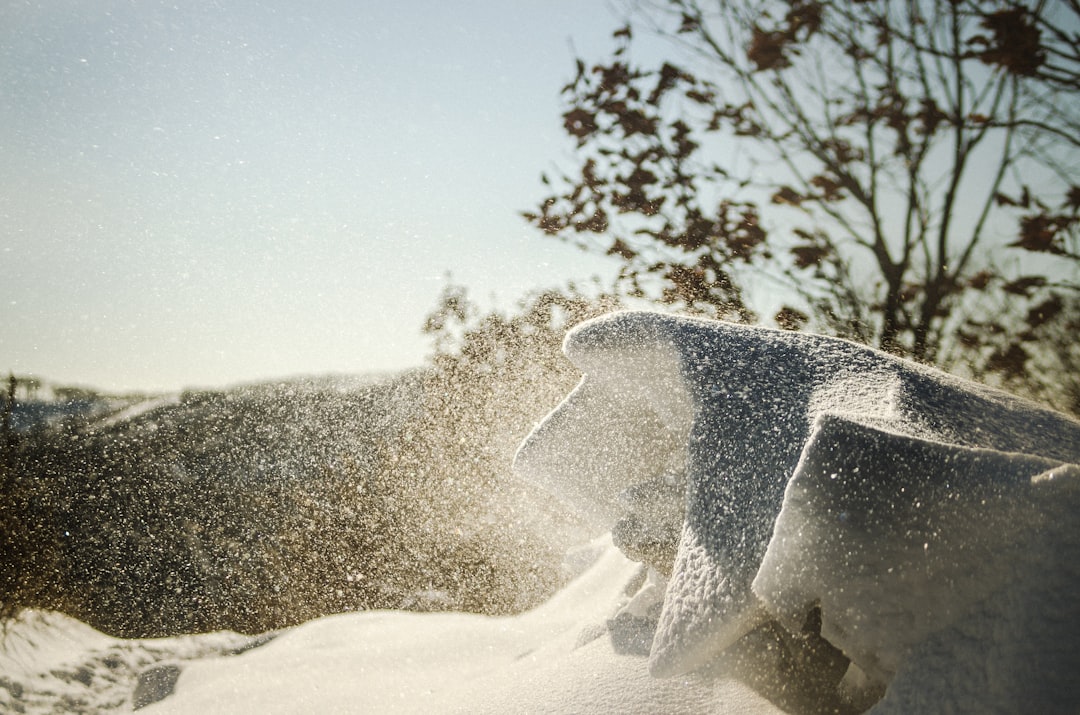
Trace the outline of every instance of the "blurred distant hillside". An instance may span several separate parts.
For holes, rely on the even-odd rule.
[[[14,398],[10,415],[11,428],[18,432],[25,432],[68,418],[92,418],[118,412],[130,406],[150,400],[154,396],[143,394],[115,395],[102,393],[88,387],[53,384],[36,377],[10,375],[3,383],[4,393],[13,392]]]
[[[442,484],[426,485],[395,468],[417,437],[438,427],[427,413],[430,375],[424,370],[388,377],[303,379],[167,395],[109,396],[86,389],[20,385],[10,413],[4,460],[0,603],[8,613],[25,606],[54,607],[115,635],[149,636],[227,628],[256,633],[325,614],[367,608],[452,608],[496,612],[520,607],[521,575],[508,574],[490,537],[498,523],[482,524],[475,514],[454,513],[452,500],[438,498]],[[526,571],[542,590],[555,582],[550,553],[533,547]]]

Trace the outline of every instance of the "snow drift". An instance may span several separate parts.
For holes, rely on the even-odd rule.
[[[961,711],[1015,711],[1017,703],[1073,711],[1080,702],[1075,641],[1080,634],[1080,531],[1075,518],[1080,502],[1080,423],[1026,401],[844,340],[651,313],[626,312],[578,325],[565,340],[565,353],[585,375],[576,389],[526,438],[515,460],[516,469],[591,516],[598,530],[615,528],[616,541],[669,575],[649,652],[651,674],[666,677],[705,668],[755,630],[776,621],[794,634],[815,631],[853,665],[838,690],[853,704],[871,704],[884,693],[880,711],[913,712],[957,697]],[[642,491],[664,504],[643,509]]]
[[[582,324],[567,337],[564,351],[585,375],[576,389],[525,439],[514,462],[517,470],[589,516],[599,537],[576,558],[578,576],[543,606],[515,617],[377,612],[331,616],[258,640],[223,634],[123,643],[66,619],[31,617],[26,637],[40,645],[14,660],[0,658],[0,709],[126,711],[143,704],[147,713],[402,712],[748,713],[1077,712],[1080,701],[1080,531],[1080,423],[1031,403],[841,340],[648,313],[619,313]]]
[[[59,614],[30,614],[16,627],[15,642],[29,644],[0,659],[0,711],[43,713],[140,711],[148,714],[207,715],[322,713],[613,713],[695,713],[716,712],[773,715],[783,712],[737,678],[698,675],[662,680],[649,677],[644,659],[616,652],[606,624],[612,609],[626,603],[626,584],[639,582],[640,566],[628,560],[604,538],[577,553],[586,570],[543,606],[516,617],[496,617],[456,613],[369,612],[325,617],[275,635],[255,639],[222,633],[154,640],[126,641],[106,636]]]

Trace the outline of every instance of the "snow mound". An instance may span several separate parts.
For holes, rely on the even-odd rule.
[[[501,617],[446,613],[373,612],[326,617],[285,632],[272,642],[240,656],[207,660],[184,667],[171,696],[140,711],[149,715],[235,713],[470,713],[689,713],[724,712],[770,715],[782,712],[743,683],[735,680],[697,677],[663,681],[647,677],[646,660],[616,653],[607,621],[615,606],[626,601],[626,585],[635,581],[640,566],[628,560],[608,542],[598,541],[593,565],[543,606],[519,616]]]
[[[869,681],[889,690],[876,711],[901,713],[956,710],[972,712],[1074,712],[1080,697],[1079,621],[1080,535],[1075,515],[1080,512],[1080,467],[1029,455],[963,447],[918,439],[866,427],[846,418],[820,417],[787,490],[774,534],[752,588],[773,615],[791,629],[798,629],[813,606],[821,609],[821,636],[842,650]]]
[[[126,712],[168,696],[173,684],[154,676],[179,671],[184,663],[199,659],[241,653],[272,639],[272,634],[252,637],[225,631],[205,634],[156,639],[129,640],[108,636],[77,620],[55,612],[29,610],[5,624],[0,641],[0,712],[44,714]]]
[[[1026,401],[844,340],[646,312],[607,315],[580,325],[566,337],[565,353],[584,374],[580,385],[524,440],[514,467],[591,516],[599,529],[613,528],[632,549],[670,576],[651,647],[650,671],[664,677],[706,667],[746,636],[777,620],[797,634],[820,617],[820,634],[855,664],[849,682],[862,678],[870,691],[890,683],[882,708],[917,712],[915,697],[943,698],[945,690],[923,686],[964,678],[971,695],[989,678],[996,683],[978,702],[1023,702],[1030,681],[1050,690],[1042,697],[1076,703],[1077,693],[1063,678],[1077,658],[1059,658],[1075,640],[1047,643],[1065,613],[1080,613],[1080,585],[1073,557],[1078,530],[1075,514],[1080,422]],[[681,533],[668,559],[655,514],[670,513],[670,503],[648,513],[640,506],[642,492],[662,495],[659,483],[682,484]],[[997,670],[1017,665],[1016,676],[1001,677]],[[1034,648],[1047,655],[1019,663]],[[1023,677],[1035,669],[1045,674],[1033,681]]]

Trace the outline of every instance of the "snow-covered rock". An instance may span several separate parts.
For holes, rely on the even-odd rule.
[[[1074,566],[1045,552],[1072,553],[1080,527],[1067,514],[1075,513],[1080,422],[992,389],[844,340],[644,312],[607,315],[576,327],[566,338],[565,353],[585,375],[576,390],[523,442],[514,466],[592,516],[600,529],[613,527],[637,486],[673,471],[686,475],[681,535],[650,656],[651,673],[667,677],[706,667],[751,631],[776,618],[797,633],[814,607],[821,607],[821,635],[844,652],[871,683],[892,683],[881,707],[904,711],[929,676],[925,662],[950,665],[933,676],[950,680],[977,671],[1009,692],[988,691],[993,702],[1010,703],[1025,693],[1021,679],[987,675],[1011,665],[1032,647],[1054,655],[1028,662],[1054,671],[1036,682],[1068,701],[1077,699],[1054,669],[1061,649],[1040,640],[1066,612],[1080,613],[1080,596],[1044,593],[1039,582],[1080,594]],[[1010,636],[997,634],[994,619],[1009,613]],[[976,643],[959,645],[948,635],[976,634]],[[1001,647],[985,648],[977,639],[992,639]]]

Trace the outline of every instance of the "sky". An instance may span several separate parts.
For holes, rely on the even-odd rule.
[[[0,371],[116,391],[210,387],[303,374],[383,372],[421,364],[431,345],[419,328],[450,279],[485,306],[510,307],[529,290],[613,273],[613,264],[541,235],[519,216],[545,196],[540,173],[571,162],[573,143],[562,133],[559,90],[573,74],[575,53],[603,57],[620,22],[603,0],[476,0],[465,2],[344,0],[310,3],[275,0],[244,2],[129,0],[3,2],[0,18]]]

